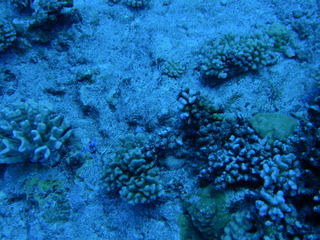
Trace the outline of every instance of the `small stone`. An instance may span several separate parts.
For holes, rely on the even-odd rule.
[[[290,48],[292,47],[287,47],[284,52],[285,56],[289,58],[292,58],[296,56],[296,54],[294,50],[295,49]]]
[[[185,164],[185,159],[181,159],[173,157],[174,156],[170,156],[165,159],[164,159],[163,163],[165,167],[169,170],[176,170],[182,168]]]
[[[292,13],[293,17],[296,18],[300,18],[304,16],[306,14],[301,10],[294,10]]]

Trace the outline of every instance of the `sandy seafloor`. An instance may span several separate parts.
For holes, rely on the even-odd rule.
[[[306,106],[312,97],[316,84],[311,74],[318,68],[320,53],[320,35],[315,23],[320,19],[316,0],[295,1],[289,0],[172,0],[170,4],[164,4],[165,0],[152,0],[150,7],[137,10],[128,8],[123,4],[112,4],[105,0],[75,0],[74,5],[81,17],[81,21],[56,31],[57,36],[47,45],[32,44],[24,53],[9,51],[0,55],[0,66],[8,69],[16,75],[17,81],[13,95],[5,94],[0,96],[1,103],[11,103],[21,99],[50,104],[70,121],[79,145],[85,147],[92,141],[97,143],[98,152],[104,152],[104,157],[94,156],[73,174],[58,167],[50,168],[33,165],[11,165],[2,170],[0,181],[0,193],[20,196],[26,179],[33,177],[63,181],[68,190],[67,197],[71,207],[70,218],[65,222],[45,223],[41,217],[41,208],[30,208],[27,201],[17,201],[1,206],[0,223],[0,239],[37,239],[143,240],[180,240],[177,218],[182,211],[178,195],[170,194],[151,206],[133,206],[120,199],[107,193],[101,181],[105,166],[112,157],[121,137],[129,132],[156,131],[159,117],[177,115],[178,108],[177,95],[182,88],[197,90],[214,102],[226,106],[225,111],[240,113],[249,119],[254,113],[278,111],[300,115],[306,114]],[[291,58],[282,56],[277,64],[261,68],[259,72],[240,75],[217,87],[210,87],[203,83],[197,67],[199,49],[206,41],[227,33],[249,34],[275,22],[280,22],[288,27],[299,50],[299,57]],[[177,170],[167,170],[162,173],[166,185],[173,179],[182,182],[185,193],[192,192],[196,184],[196,178],[190,170],[182,168]],[[158,58],[183,63],[186,71],[178,78],[170,78],[162,72],[162,65],[157,63]],[[301,39],[292,27],[298,20],[293,17],[293,11],[305,12],[301,21],[314,30],[307,39]],[[0,17],[14,15],[4,0],[0,2]],[[93,82],[78,82],[77,77],[92,72]],[[50,94],[48,89],[61,90],[61,95]],[[110,109],[110,100],[114,103],[115,108]],[[137,122],[133,126],[127,123],[131,120]]]

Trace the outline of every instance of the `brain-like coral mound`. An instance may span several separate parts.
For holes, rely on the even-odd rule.
[[[126,200],[131,204],[148,203],[158,198],[163,193],[159,178],[159,170],[156,166],[154,157],[151,152],[139,147],[135,147],[130,149],[125,150],[118,153],[114,161],[110,165],[106,172],[105,179],[107,183],[107,189],[110,191],[118,191],[121,197]]]
[[[1,106],[0,113],[0,164],[7,164],[27,162],[40,163],[44,165],[53,166],[59,162],[62,152],[63,147],[72,134],[71,128],[66,122],[63,117],[44,106],[38,104],[21,102],[10,106]]]

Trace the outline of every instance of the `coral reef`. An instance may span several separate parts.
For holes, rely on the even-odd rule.
[[[221,239],[224,240],[237,240],[241,239],[260,240],[263,235],[264,234],[259,231],[259,226],[252,215],[250,211],[251,210],[246,209],[245,210],[239,211],[233,214],[232,213],[231,219],[224,229],[224,233]]]
[[[23,28],[38,27],[47,24],[50,22],[55,22],[61,13],[64,8],[68,8],[73,7],[73,0],[55,0],[51,1],[41,0],[25,0],[21,1],[11,0],[11,4],[17,8],[21,10],[25,10],[27,9],[30,13],[30,17],[25,21],[21,22],[17,19],[14,20],[14,23],[18,26],[23,25],[23,24],[28,26]]]
[[[305,205],[305,215],[310,218],[314,217],[314,213],[319,218],[319,207],[320,177],[319,173],[320,167],[320,121],[319,123],[320,115],[320,98],[318,94],[308,108],[308,119],[301,122],[300,133],[295,135],[292,139],[292,143],[295,147],[296,151],[296,155],[298,156],[301,163],[301,168],[303,171],[304,184],[305,186],[301,194],[304,198],[305,201],[309,201],[309,205]]]
[[[10,70],[6,68],[2,68],[4,69],[0,69],[0,96],[5,95],[12,95],[16,90],[18,83],[18,81],[15,74]]]
[[[292,153],[285,155],[277,155],[262,162],[263,168],[260,172],[260,174],[263,179],[263,185],[258,194],[259,199],[255,201],[255,205],[259,213],[260,218],[268,232],[271,227],[270,235],[275,235],[276,239],[282,239],[288,236],[294,236],[303,232],[304,229],[298,218],[298,213],[292,202],[293,198],[299,194],[302,188],[299,184],[301,175],[300,167],[300,163],[294,154]],[[286,232],[282,232],[285,228]]]
[[[28,201],[37,207],[44,210],[41,214],[41,218],[47,223],[51,224],[61,222],[67,222],[69,218],[71,212],[71,208],[67,198],[67,194],[68,190],[64,183],[58,180],[47,179],[43,180],[36,177],[33,177],[26,180],[24,184],[24,191],[26,195]]]
[[[119,152],[106,171],[105,177],[105,181],[107,184],[107,190],[112,191],[118,191],[121,197],[126,200],[131,204],[148,203],[153,201],[163,194],[163,192],[159,176],[159,170],[156,164],[156,155],[150,150],[137,146],[128,146],[119,151]]]
[[[30,8],[33,1],[34,0],[10,0],[10,3],[16,8],[22,11],[23,10],[29,9]]]
[[[55,113],[47,107],[32,103],[21,102],[10,106],[2,106],[0,112],[1,119],[0,122],[0,164],[7,164],[27,162],[38,163],[45,165],[53,166],[58,163],[61,157],[62,151],[66,144],[72,133],[71,128],[61,115]]]
[[[287,51],[287,48],[290,47],[292,41],[292,37],[289,32],[288,28],[282,24],[276,22],[267,27],[265,31],[268,36],[272,39],[273,43],[273,50],[281,52],[283,52]]]
[[[120,0],[90,1],[77,1],[73,9],[73,0],[3,0],[0,4],[0,53],[2,53],[0,72],[0,155],[0,239],[71,239],[89,236],[93,239],[169,239],[177,239],[179,234],[176,223],[177,214],[184,215],[180,229],[181,239],[266,240],[320,240],[320,95],[306,109],[308,96],[303,95],[306,90],[315,93],[312,80],[320,81],[320,68],[315,72],[314,79],[304,78],[319,58],[319,12],[312,8],[306,10],[294,1],[226,1]],[[80,132],[82,148],[76,149],[72,136],[72,128],[60,113],[54,112],[50,107],[27,101],[5,105],[20,98],[26,99],[37,93],[41,99],[48,98],[69,112]],[[213,90],[201,87],[195,78],[200,75],[211,87],[243,74],[247,74],[248,86],[242,81]],[[175,102],[174,95],[185,86],[192,86],[210,93],[209,99],[189,89],[181,90]],[[84,20],[69,29],[69,17],[76,16],[78,10]],[[223,109],[207,99],[229,102],[230,109]],[[289,8],[279,15],[274,5],[286,2]],[[195,49],[212,35],[223,37],[210,40],[199,52]],[[285,115],[278,112],[251,114],[271,109],[278,111],[297,111]],[[260,29],[263,24],[265,30],[240,36],[238,34],[248,30]],[[315,1],[307,0],[304,6],[315,5]],[[303,62],[298,47],[299,43],[301,52],[306,48]],[[43,46],[59,33],[51,45]],[[34,83],[45,78],[46,82],[40,82],[33,88]],[[250,10],[263,16],[258,19]],[[117,194],[123,201],[112,199]],[[279,56],[282,62],[269,68],[277,62]],[[262,98],[254,102],[259,94],[263,94]]]
[[[172,78],[177,78],[181,76],[184,72],[185,70],[184,66],[180,62],[172,61],[166,61],[163,66],[163,70],[162,72],[168,76]]]
[[[21,12],[21,15],[12,19],[12,24],[17,34],[18,43],[20,43],[19,47],[25,47],[28,45],[27,41],[39,42],[44,43],[48,43],[54,34],[52,30],[61,23],[67,25],[76,21],[76,16],[80,17],[73,10],[73,0],[61,0],[45,1],[47,0],[22,1],[10,0],[11,4]],[[68,8],[71,11],[67,11]]]
[[[208,156],[208,167],[201,170],[199,177],[213,182],[217,189],[224,189],[228,185],[241,185],[245,184],[254,186],[258,182],[260,181],[258,172],[259,170],[259,165],[266,156],[264,148],[265,143],[262,141],[248,125],[243,123],[244,124],[237,124],[237,131],[233,131],[233,133],[229,138],[221,141],[219,138],[211,148],[216,150],[211,152]],[[218,145],[218,141],[222,142]]]
[[[250,122],[255,131],[259,134],[259,136],[263,138],[268,137],[270,141],[279,140],[286,140],[289,136],[293,135],[295,129],[297,128],[298,124],[297,120],[293,119],[293,118],[282,113],[259,113],[254,116],[253,117]]]
[[[320,214],[320,191],[319,189],[318,193],[315,194],[313,198],[314,202],[315,202],[315,206],[313,208],[314,212],[318,214]]]
[[[4,51],[12,45],[16,40],[16,32],[12,25],[9,22],[0,20],[0,52],[2,52]]]
[[[258,71],[261,67],[275,64],[277,61],[277,54],[272,50],[274,47],[274,40],[264,35],[255,34],[257,35],[245,36],[224,35],[221,39],[215,39],[209,42],[202,50],[202,57],[200,66],[203,77],[210,85],[217,85],[229,78],[251,71]]]
[[[150,2],[150,0],[125,0],[125,4],[130,7],[135,8],[143,8],[147,6]]]
[[[302,239],[317,239],[319,232],[314,225],[318,225],[309,219],[316,219],[314,215],[318,215],[319,203],[319,177],[317,171],[319,167],[318,147],[319,141],[318,126],[319,112],[316,100],[309,108],[310,123],[298,126],[298,122],[286,116],[275,113],[269,115],[276,121],[281,121],[277,128],[278,134],[275,134],[273,141],[261,138],[250,125],[249,121],[238,116],[227,121],[223,121],[213,118],[203,109],[199,109],[194,96],[200,96],[188,91],[182,91],[178,98],[182,106],[181,111],[183,141],[189,150],[189,155],[207,161],[202,161],[199,177],[203,185],[210,184],[218,191],[226,191],[245,187],[250,190],[250,199],[240,211],[236,210],[224,229],[223,239],[259,239],[263,236],[267,239],[289,239],[295,236],[309,236]],[[208,223],[206,216],[203,212],[199,215],[195,214],[192,226],[199,226],[200,230],[202,225],[198,222]],[[316,179],[316,184],[312,183],[307,179]],[[262,124],[267,130],[269,124]],[[309,205],[301,199],[308,199]],[[211,213],[207,209],[204,213]],[[197,114],[202,117],[196,118]],[[298,129],[293,132],[294,127]],[[282,141],[276,139],[281,137]],[[204,217],[201,221],[200,215]],[[220,112],[219,116],[223,116]]]
[[[180,92],[178,96],[178,100],[180,104],[180,119],[182,123],[182,141],[189,145],[191,147],[197,148],[197,153],[201,149],[202,152],[208,152],[208,146],[210,146],[210,142],[215,140],[210,139],[213,137],[214,139],[214,134],[217,130],[223,119],[223,113],[220,107],[215,105],[209,101],[198,92],[194,92],[188,89],[185,89]]]
[[[58,19],[57,18],[61,13],[62,9],[73,6],[73,0],[57,0],[51,1],[41,0],[37,0],[39,1],[34,1],[31,5],[32,11],[33,9],[32,20],[30,21],[30,25],[34,27],[43,25],[44,24],[48,22],[54,22]]]
[[[232,195],[232,193],[228,192],[220,192],[212,191],[211,186],[201,189],[195,194],[191,194],[184,199],[183,205],[186,211],[185,215],[186,214],[189,216],[193,226],[197,231],[199,231],[203,239],[218,239],[218,237],[222,235],[225,226],[230,220],[231,213],[230,213],[228,208],[230,207],[228,202]]]

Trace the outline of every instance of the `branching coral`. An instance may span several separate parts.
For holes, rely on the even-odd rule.
[[[202,51],[202,59],[200,65],[203,77],[207,80],[209,84],[215,85],[219,84],[224,80],[246,72],[259,70],[261,67],[274,64],[277,62],[277,58],[276,53],[271,50],[274,46],[274,41],[270,38],[263,35],[257,35],[247,36],[242,36],[226,35],[220,39],[214,39],[205,46]]]
[[[8,22],[2,21],[0,21],[0,52],[2,52],[4,51],[13,44],[16,40],[16,32],[12,25]]]
[[[4,164],[8,164],[26,162],[40,163],[46,165],[55,165],[60,159],[63,147],[66,144],[72,133],[71,128],[61,115],[54,112],[48,108],[34,103],[28,103],[23,102],[9,106],[2,106],[0,112],[1,119],[0,122],[0,163]]]
[[[128,149],[124,149],[118,153],[116,157],[106,171],[105,178],[107,185],[107,189],[110,191],[118,191],[121,197],[126,200],[131,204],[148,203],[157,199],[163,192],[159,177],[159,170],[155,163],[155,157],[151,152],[139,147],[133,147]]]

